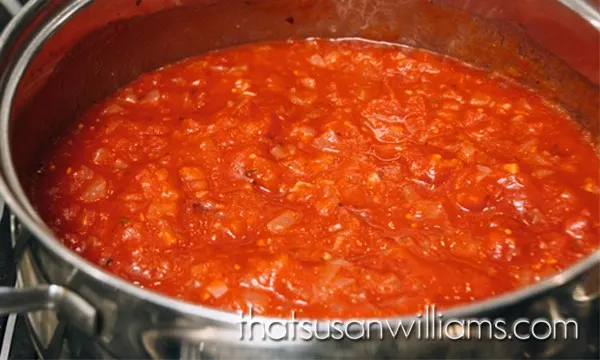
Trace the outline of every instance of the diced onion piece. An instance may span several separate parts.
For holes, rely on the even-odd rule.
[[[479,182],[490,174],[491,170],[490,168],[482,165],[476,165],[477,172],[476,174],[476,178],[477,182]]]
[[[203,200],[196,202],[192,205],[195,210],[198,211],[208,211],[219,210],[224,208],[224,205],[222,204],[209,199],[203,199]]]
[[[485,106],[489,104],[491,100],[491,97],[487,94],[481,93],[477,93],[471,98],[470,103],[471,105],[480,107]]]
[[[459,102],[451,101],[445,101],[441,106],[442,109],[450,111],[459,111],[461,108],[461,104],[457,103]]]
[[[109,157],[109,153],[107,149],[103,148],[99,148],[98,150],[94,152],[92,161],[97,165],[103,165]]]
[[[177,203],[174,201],[159,199],[154,199],[150,204],[147,211],[146,216],[149,219],[159,219],[166,216],[175,216],[177,209]]]
[[[600,188],[595,180],[591,178],[586,178],[584,181],[583,189],[586,191],[593,193],[597,193],[596,194],[600,192]]]
[[[286,153],[282,146],[278,145],[277,145],[271,149],[270,152],[273,157],[277,160],[281,160],[285,158],[286,157]]]
[[[242,299],[245,301],[246,305],[252,307],[255,311],[259,311],[263,312],[270,304],[270,300],[269,296],[261,292],[256,291],[252,290],[246,290],[243,292]]]
[[[297,136],[304,139],[316,137],[314,136],[318,133],[313,128],[306,126],[300,126],[293,129],[291,135],[293,136]]]
[[[336,133],[331,130],[328,130],[315,139],[313,146],[318,149],[324,152],[337,153],[340,151],[339,148],[340,141]]]
[[[293,201],[303,201],[303,202],[307,201],[314,196],[315,190],[315,186],[309,183],[299,181],[289,190],[289,194],[287,195],[287,199]]]
[[[529,157],[536,165],[541,166],[552,166],[553,164],[553,162],[549,159],[540,154],[536,153],[532,154],[530,154]]]
[[[116,104],[112,104],[110,105],[104,109],[103,114],[106,115],[111,115],[118,114],[124,111],[124,109],[120,106]]]
[[[115,168],[120,170],[125,169],[128,167],[127,163],[120,159],[116,159],[118,160],[115,160],[114,165]]]
[[[525,110],[530,111],[532,110],[532,106],[530,105],[528,101],[523,98],[521,98],[518,102],[518,107]]]
[[[291,227],[295,224],[300,220],[302,216],[300,213],[289,210],[287,210],[282,213],[273,219],[267,224],[267,228],[274,233],[280,233],[285,231]]]
[[[183,86],[187,85],[187,83],[185,79],[179,76],[171,79],[171,82],[177,85]]]
[[[591,227],[588,219],[580,215],[574,215],[576,216],[571,216],[565,220],[564,227],[564,232],[576,240],[583,240],[589,231]]]
[[[466,162],[470,162],[473,160],[476,150],[475,146],[470,142],[465,140],[457,153],[460,159]]]
[[[81,200],[85,202],[94,202],[99,200],[105,197],[107,193],[107,183],[105,179],[101,177],[96,177],[98,178],[93,179],[84,190],[81,196]]]
[[[293,193],[303,191],[303,189],[310,189],[314,188],[314,185],[313,184],[301,181],[297,181],[294,186],[290,189],[290,192]]]
[[[331,260],[330,263],[336,265],[343,267],[349,267],[353,266],[353,264],[344,259],[333,259],[335,260]]]
[[[130,92],[128,92],[123,98],[123,102],[133,104],[137,103],[137,99],[136,95]]]
[[[371,172],[367,177],[367,182],[371,184],[377,184],[381,182],[381,178],[380,177],[376,172]]]
[[[334,289],[340,289],[352,284],[356,281],[355,280],[351,278],[339,278],[332,283],[331,287]]]
[[[462,104],[465,102],[464,97],[455,91],[453,90],[447,90],[443,93],[442,97],[445,99],[450,99],[455,100]]]
[[[519,146],[519,148],[518,152],[523,154],[527,154],[532,152],[536,150],[538,141],[535,139],[530,139]]]
[[[332,65],[337,62],[340,57],[340,53],[337,52],[337,51],[333,51],[326,55],[325,60],[328,63],[326,64]]]
[[[143,103],[147,103],[152,104],[156,103],[160,99],[160,95],[159,91],[155,89],[149,92],[143,97],[142,102]]]
[[[532,176],[536,178],[541,179],[551,175],[555,172],[554,171],[547,169],[539,169],[532,172]]]
[[[330,232],[334,232],[338,231],[342,229],[342,225],[340,223],[336,223],[336,224],[329,226],[328,231]]]
[[[426,219],[438,219],[444,217],[446,213],[441,203],[435,201],[423,200],[418,202],[415,210],[415,217]]]
[[[478,165],[480,164],[476,165],[476,169],[479,170],[477,171],[486,175],[488,175],[491,171],[492,170],[488,167],[483,165]]]
[[[221,297],[226,293],[227,293],[228,289],[227,285],[224,282],[216,280],[207,285],[206,289],[213,297],[217,299]]]
[[[316,83],[315,79],[306,77],[300,80],[301,84],[308,88],[313,89],[315,89],[316,85]]]
[[[179,171],[180,176],[182,181],[189,182],[191,181],[204,180],[206,179],[206,176],[204,172],[201,168],[195,167],[182,167]]]
[[[320,278],[322,281],[322,283],[328,285],[335,277],[341,268],[341,266],[337,264],[335,264],[330,261],[323,266],[323,270],[320,273]]]
[[[418,67],[420,71],[425,73],[432,74],[439,74],[440,72],[440,70],[433,65],[428,63],[420,63]]]
[[[394,274],[389,274],[382,278],[381,278],[377,284],[376,289],[379,294],[389,295],[395,292],[396,290],[401,288],[402,284],[401,280]]]
[[[530,224],[532,225],[539,224],[543,222],[544,220],[544,216],[540,210],[536,209],[532,209],[530,212],[530,219],[531,217]]]
[[[296,93],[292,92],[290,96],[290,100],[293,104],[302,106],[305,105],[310,105],[317,99],[317,95],[315,94],[304,94],[304,96],[300,96]]]
[[[197,167],[183,167],[179,170],[179,174],[182,181],[186,183],[186,187],[192,192],[197,199],[201,198],[208,192],[204,191],[208,188],[208,184],[205,172],[201,168]]]
[[[312,65],[323,68],[327,66],[327,65],[324,60],[320,55],[316,54],[315,54],[310,57],[309,61]]]
[[[517,246],[516,239],[503,232],[497,231],[493,231],[488,235],[487,244],[486,242],[487,250],[487,255],[492,259],[498,261],[505,261],[510,262],[514,258],[519,255],[519,250]]]
[[[323,198],[315,202],[315,207],[319,214],[323,216],[328,216],[331,214],[339,207],[340,201],[339,197],[337,195],[333,194],[328,195],[327,193],[323,193]]]
[[[294,128],[292,132],[291,133],[292,136],[297,136],[304,139],[311,138],[312,138],[316,135],[316,131],[312,128],[307,126],[300,126],[295,128]]]
[[[403,187],[403,195],[405,199],[406,200],[410,202],[411,201],[419,200],[421,198],[416,192],[413,186],[409,185]]]
[[[167,229],[162,229],[158,234],[158,236],[163,242],[166,246],[171,246],[177,243],[177,239],[173,232]]]
[[[529,285],[535,281],[536,276],[535,276],[533,271],[528,269],[520,270],[518,274],[514,274],[514,276],[518,281],[519,284],[524,285]]]
[[[232,90],[232,92],[237,93],[242,93],[246,91],[250,88],[250,81],[246,79],[237,79]]]
[[[343,244],[346,239],[346,237],[342,235],[338,235],[336,238],[335,242],[333,246],[333,250],[335,250],[339,249],[342,244]]]

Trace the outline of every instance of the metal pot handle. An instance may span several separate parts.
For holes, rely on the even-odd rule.
[[[22,289],[10,287],[0,287],[0,316],[12,313],[17,313],[21,314],[41,310],[52,310],[57,312],[71,324],[86,334],[92,336],[98,333],[99,323],[97,310],[79,295],[68,289],[59,285],[49,284],[51,285],[39,285],[35,287]],[[28,242],[30,234],[21,227],[19,222],[13,214],[10,214],[10,231],[12,239],[14,239],[14,253],[16,261],[22,258],[23,254],[28,246]]]
[[[598,263],[585,273],[580,283],[574,288],[573,293],[573,299],[579,303],[590,303],[599,299],[600,299],[600,263]]]
[[[70,323],[82,331],[89,335],[96,335],[98,330],[97,311],[90,304],[78,295],[71,291],[59,285],[42,285],[33,288],[23,289],[18,289],[10,287],[0,287],[0,315],[6,315],[10,313],[24,313],[42,310],[54,310],[59,312]]]

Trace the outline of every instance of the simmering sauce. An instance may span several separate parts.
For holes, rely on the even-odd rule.
[[[225,309],[288,317],[293,309],[298,316],[319,318],[392,315],[419,312],[426,303],[445,307],[486,298],[540,281],[596,250],[599,242],[599,160],[590,136],[557,107],[507,79],[425,51],[359,41],[304,40],[249,45],[207,53],[145,74],[86,112],[51,148],[31,190],[33,202],[45,221],[69,248],[97,265],[141,287],[199,304]]]

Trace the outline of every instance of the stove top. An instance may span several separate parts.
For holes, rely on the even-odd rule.
[[[24,318],[14,315],[6,317],[0,317],[0,337],[2,346],[0,350],[0,360],[17,359],[36,359],[37,355],[29,334]],[[9,231],[8,215],[5,210],[0,223],[0,286],[14,286],[16,278],[15,270]]]

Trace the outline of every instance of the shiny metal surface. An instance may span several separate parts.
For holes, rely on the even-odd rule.
[[[12,313],[25,313],[42,310],[55,310],[60,312],[69,318],[69,320],[87,334],[95,335],[97,330],[96,315],[95,309],[77,295],[61,286],[55,285],[41,285],[31,288],[15,289],[11,287],[0,287],[0,314],[4,315]]]
[[[560,0],[560,2],[574,11],[584,18],[593,26],[600,31],[600,19],[598,18],[598,14],[597,10],[593,8],[591,4],[585,1]]]
[[[87,0],[69,1],[32,0],[0,37],[0,64],[5,70],[0,79],[0,193],[31,237],[21,245],[23,254],[19,266],[22,287],[35,289],[0,293],[0,304],[14,304],[16,296],[35,295],[25,309],[54,308],[56,312],[31,313],[28,317],[42,352],[89,358],[319,358],[370,358],[553,357],[567,348],[582,349],[598,341],[580,330],[580,339],[546,343],[511,341],[482,341],[476,342],[443,340],[387,339],[381,341],[239,342],[238,315],[182,302],[134,286],[91,264],[65,248],[38,217],[24,193],[30,170],[37,165],[37,153],[82,110],[139,74],[169,62],[215,48],[261,40],[313,36],[355,36],[419,46],[506,73],[562,105],[597,136],[598,97],[600,40],[597,27],[600,17],[592,8],[565,0],[481,0],[476,2],[467,0],[365,0],[323,1],[301,0],[280,1],[150,0]],[[526,288],[485,301],[457,307],[444,312],[445,318],[502,317],[510,321],[522,317],[573,317],[587,327],[598,308],[597,286],[600,258],[600,250],[560,274]],[[531,61],[528,69],[519,68],[523,59]],[[291,15],[296,19],[293,26],[283,20]],[[392,324],[412,317],[388,319]]]

